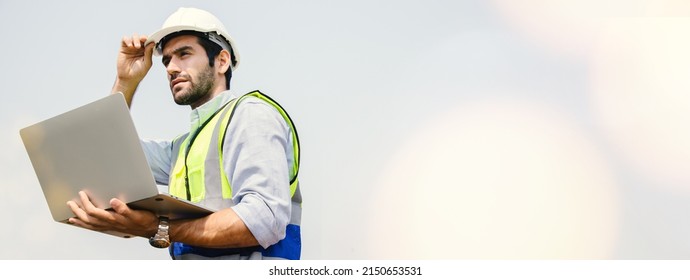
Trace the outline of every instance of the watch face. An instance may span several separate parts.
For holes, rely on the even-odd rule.
[[[155,238],[157,239],[152,238],[151,240],[150,238],[150,243],[153,247],[160,248],[167,248],[170,244],[171,243],[167,240],[162,238]]]

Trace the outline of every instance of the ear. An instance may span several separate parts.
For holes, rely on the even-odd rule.
[[[215,61],[216,59],[215,64],[217,67],[217,72],[222,75],[225,75],[226,71],[230,71],[231,57],[230,53],[226,50],[224,49],[216,56]]]

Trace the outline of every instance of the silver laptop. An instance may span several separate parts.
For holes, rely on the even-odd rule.
[[[53,218],[57,222],[66,223],[68,219],[74,215],[66,204],[69,199],[81,204],[77,193],[83,189],[96,207],[110,209],[109,202],[111,198],[118,198],[134,209],[146,209],[171,219],[193,218],[211,214],[213,210],[173,196],[160,192],[147,161],[123,94],[113,94],[98,100],[20,130],[21,137],[34,169]],[[105,232],[116,236],[129,237],[125,234],[117,232]]]

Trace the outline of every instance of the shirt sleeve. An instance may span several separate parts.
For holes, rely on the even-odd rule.
[[[169,173],[171,169],[172,151],[172,142],[163,140],[146,140],[142,139],[140,141],[149,165],[154,176],[156,183],[162,185],[169,185]]]
[[[244,100],[236,108],[227,130],[223,150],[224,155],[223,162],[225,170],[232,188],[234,206],[232,208],[243,221],[262,247],[266,248],[285,238],[285,231],[291,215],[291,208],[289,182],[289,161],[292,151],[290,144],[290,128],[278,111],[274,107],[256,98],[252,97]]]

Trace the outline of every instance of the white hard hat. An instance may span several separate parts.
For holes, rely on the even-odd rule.
[[[207,34],[209,40],[219,45],[230,52],[232,56],[231,68],[233,72],[238,66],[239,62],[239,54],[233,40],[226,30],[225,27],[219,19],[209,12],[195,8],[189,8],[181,7],[174,13],[167,18],[161,29],[150,35],[145,44],[153,42],[157,45],[153,53],[157,55],[162,55],[162,46],[159,46],[159,42],[167,35],[180,31],[195,31]]]

